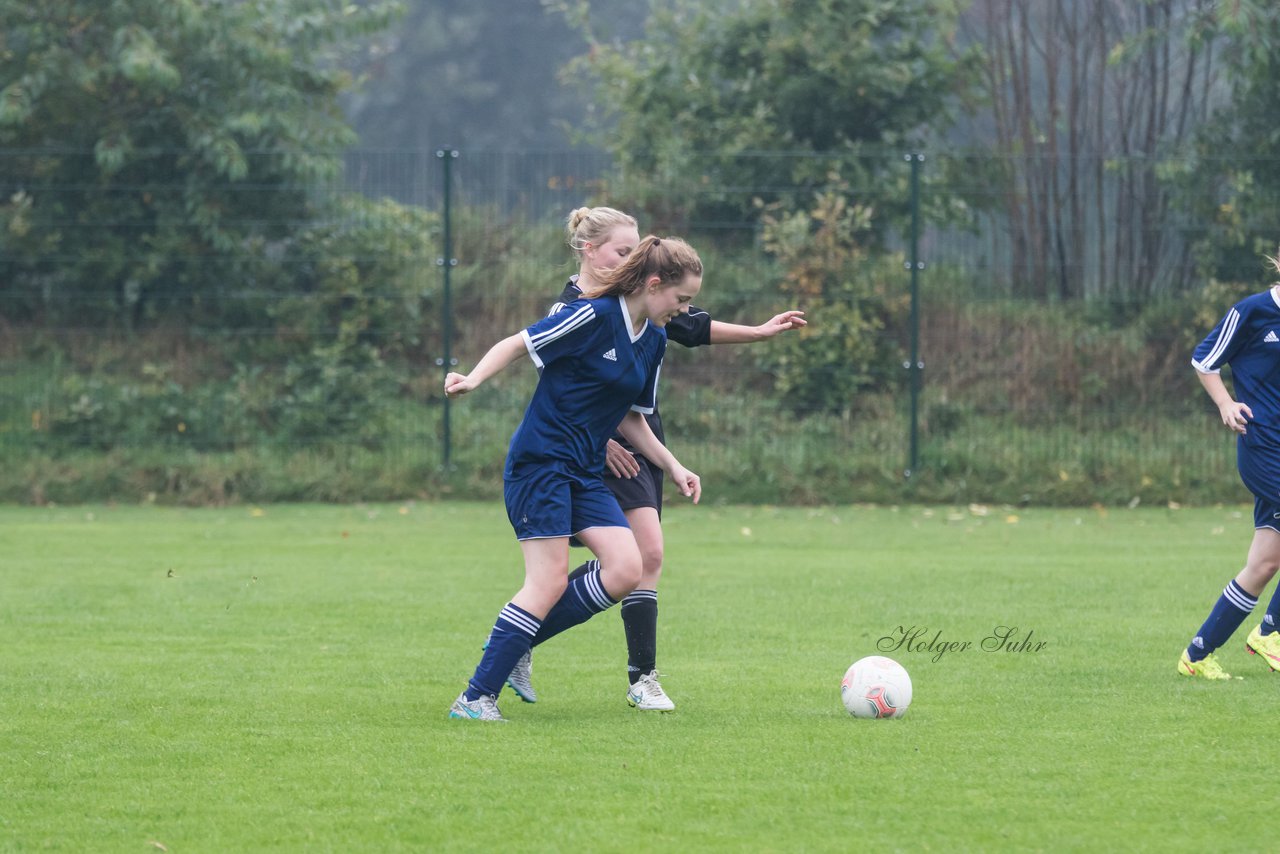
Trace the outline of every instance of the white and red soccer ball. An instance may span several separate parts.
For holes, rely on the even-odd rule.
[[[905,713],[912,700],[912,683],[906,670],[894,660],[881,656],[868,656],[854,662],[847,670],[841,683],[841,699],[849,713],[858,718],[898,718]]]

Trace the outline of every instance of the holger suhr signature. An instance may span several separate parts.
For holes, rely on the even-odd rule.
[[[1024,633],[1016,626],[997,625],[990,633],[975,644],[972,640],[945,640],[941,628],[931,633],[928,627],[898,625],[889,635],[881,637],[876,644],[878,651],[885,653],[904,651],[908,653],[931,653],[931,660],[936,663],[949,653],[967,652],[976,649],[985,652],[1032,653],[1043,651],[1048,645],[1047,641],[1033,640],[1035,630],[1029,629]]]

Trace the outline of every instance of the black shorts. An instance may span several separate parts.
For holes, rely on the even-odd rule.
[[[616,478],[606,470],[603,482],[616,499],[620,508],[624,513],[629,510],[646,507],[653,507],[661,517],[662,496],[665,478],[662,470],[637,453],[635,457],[640,466],[639,474],[631,478]],[[577,537],[573,535],[570,539],[571,547],[584,547]]]
[[[606,471],[604,479],[606,485],[616,498],[620,507],[624,512],[634,509],[648,507],[654,508],[661,515],[663,489],[665,476],[663,471],[640,454],[635,454],[635,458],[640,467],[639,473],[631,478],[618,478]]]

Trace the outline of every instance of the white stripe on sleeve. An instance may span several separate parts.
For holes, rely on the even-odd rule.
[[[1223,323],[1222,329],[1217,341],[1206,358],[1202,360],[1201,365],[1206,370],[1214,370],[1213,366],[1227,349],[1238,327],[1240,316],[1239,312],[1234,308],[1229,311]]]
[[[594,307],[588,304],[579,309],[567,318],[551,328],[530,336],[529,340],[535,348],[539,349],[547,344],[560,338],[584,324],[591,322],[594,318]]]

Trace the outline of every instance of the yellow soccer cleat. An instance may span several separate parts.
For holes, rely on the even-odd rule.
[[[1232,677],[1222,669],[1214,654],[1210,654],[1201,660],[1192,662],[1184,648],[1178,663],[1178,671],[1181,675],[1211,680],[1228,680]]]
[[[1272,632],[1266,635],[1262,635],[1259,625],[1251,631],[1246,640],[1246,649],[1250,655],[1258,655],[1268,664],[1272,671],[1280,671],[1280,632]]]

